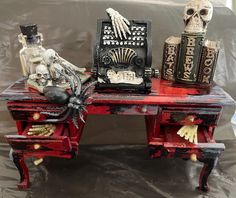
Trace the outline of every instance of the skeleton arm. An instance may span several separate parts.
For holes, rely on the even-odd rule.
[[[131,34],[131,33],[128,26],[130,25],[130,22],[125,18],[118,12],[111,8],[107,8],[109,9],[106,9],[106,11],[110,17],[111,19],[114,32],[116,38],[118,38],[119,37],[122,41],[123,37],[126,39],[127,39],[126,33]]]
[[[86,68],[80,68],[74,65],[68,61],[58,55],[58,58],[59,62],[65,66],[70,67],[70,69],[71,69],[78,72],[83,73],[86,71]]]
[[[49,66],[53,64],[53,63],[57,63],[62,65],[66,67],[68,67],[73,70],[81,73],[83,73],[87,70],[84,68],[80,68],[74,65],[58,55],[59,54],[54,51],[56,50],[51,49],[47,49],[43,54],[42,56],[45,63]]]

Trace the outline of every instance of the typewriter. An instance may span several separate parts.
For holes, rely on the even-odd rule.
[[[98,82],[96,86],[96,90],[128,90],[142,92],[146,92],[150,91],[151,85],[151,77],[157,75],[158,71],[151,68],[152,62],[152,51],[151,47],[152,43],[151,36],[151,22],[142,20],[130,20],[129,23],[130,23],[129,28],[130,32],[127,37],[122,39],[116,37],[113,29],[113,25],[111,20],[106,20],[102,19],[97,21],[97,42],[95,46],[94,59],[94,67],[93,72]]]

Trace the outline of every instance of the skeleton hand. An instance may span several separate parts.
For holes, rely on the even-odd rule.
[[[111,8],[107,8],[109,9],[106,9],[106,11],[110,17],[111,19],[114,32],[116,38],[118,38],[118,35],[121,40],[123,39],[122,36],[122,34],[124,38],[127,39],[126,34],[127,33],[131,34],[131,33],[128,26],[130,25],[129,21],[121,15],[120,14],[120,13]]]
[[[192,143],[197,144],[198,144],[198,140],[197,133],[198,125],[185,125],[181,127],[177,133],[180,137],[182,137],[186,140],[187,140]]]

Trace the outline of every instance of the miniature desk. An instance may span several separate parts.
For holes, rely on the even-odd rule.
[[[145,117],[147,138],[147,142],[151,158],[168,157],[179,157],[185,159],[190,159],[191,155],[195,154],[198,160],[204,163],[199,179],[199,189],[203,191],[208,191],[207,181],[210,174],[217,162],[219,156],[225,147],[223,143],[216,143],[213,137],[214,131],[222,111],[223,106],[228,105],[235,105],[234,100],[219,87],[215,85],[208,94],[203,90],[199,89],[174,87],[169,82],[161,80],[153,79],[151,93],[147,94],[123,93],[103,93],[93,92],[90,98],[90,105],[86,107],[88,111],[85,116],[92,114],[140,115]],[[12,148],[11,153],[14,162],[20,173],[20,179],[19,188],[24,189],[29,187],[29,174],[28,169],[25,163],[25,158],[32,156],[38,158],[42,158],[46,156],[51,156],[63,158],[72,158],[78,155],[78,148],[81,135],[83,131],[84,123],[79,121],[79,129],[75,128],[70,119],[62,123],[56,123],[56,129],[53,135],[49,137],[41,136],[28,136],[27,133],[32,124],[42,124],[46,118],[51,118],[47,115],[40,115],[41,111],[58,112],[62,111],[63,106],[48,103],[44,96],[40,95],[39,93],[29,92],[25,84],[25,80],[21,79],[1,93],[0,100],[7,100],[7,106],[12,116],[16,123],[18,135],[7,135],[6,138]],[[178,136],[177,132],[180,127],[186,124],[198,124],[198,144],[193,144]],[[189,119],[190,117],[195,119]]]

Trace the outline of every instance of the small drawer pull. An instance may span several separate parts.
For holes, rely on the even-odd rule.
[[[198,161],[197,160],[197,155],[195,154],[191,154],[190,156],[190,160],[194,162]]]
[[[189,116],[188,116],[186,120],[187,120],[193,123],[195,119],[195,117],[191,115]]]
[[[36,150],[40,149],[41,145],[39,144],[34,144],[34,149]]]
[[[40,113],[36,112],[38,113],[34,113],[33,116],[33,120],[37,121],[38,120],[39,120],[41,116],[40,117]]]
[[[141,111],[142,113],[146,113],[147,111],[147,105],[145,105],[141,107]]]

